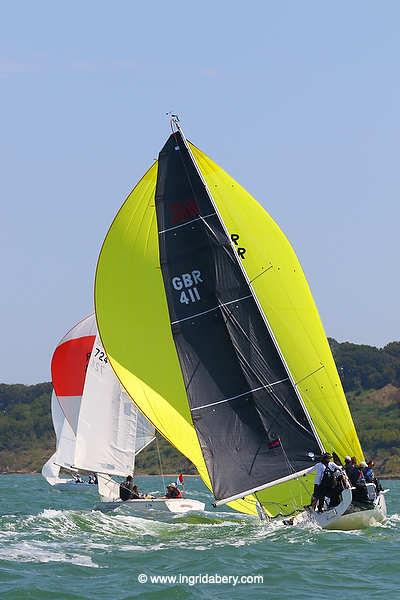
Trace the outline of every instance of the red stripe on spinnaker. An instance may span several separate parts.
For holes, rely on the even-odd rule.
[[[53,355],[51,364],[52,382],[56,395],[60,397],[65,396],[82,396],[87,368],[93,346],[96,337],[92,335],[90,336],[84,336],[64,342],[57,347]]]

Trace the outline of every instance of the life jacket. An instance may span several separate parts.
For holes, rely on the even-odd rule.
[[[356,466],[353,471],[351,481],[352,484],[357,487],[358,486],[365,487],[366,483],[362,469]]]
[[[337,469],[332,470],[329,466],[326,466],[321,482],[320,486],[327,492],[333,491],[337,487],[338,479],[341,474],[341,470]]]
[[[180,490],[177,488],[172,488],[168,493],[167,491],[166,497],[171,498],[182,498],[182,494]]]
[[[366,467],[368,468],[364,468],[363,473],[365,479],[367,483],[373,483],[374,477],[373,469],[370,467]]]

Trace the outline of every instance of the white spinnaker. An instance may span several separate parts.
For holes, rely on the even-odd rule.
[[[54,390],[53,390],[51,398],[51,412],[53,424],[54,429],[56,437],[56,448],[58,447],[62,432],[63,426],[65,420],[65,416],[62,410],[59,402]]]
[[[50,485],[54,485],[59,479],[59,472],[61,466],[69,468],[74,460],[75,442],[75,436],[59,404],[56,394],[53,389],[51,400],[51,411],[54,429],[56,436],[56,451],[43,466],[42,471],[42,476],[47,480]]]
[[[55,462],[56,458],[56,451],[43,466],[41,473],[42,475],[47,481],[50,485],[54,485],[58,481],[60,468]]]
[[[99,336],[97,334],[88,366],[79,414],[74,466],[82,470],[125,476],[133,472],[135,455],[138,412],[130,397],[121,387],[108,361]],[[140,450],[154,438],[154,428],[150,439],[149,428],[141,424]]]
[[[69,469],[76,470],[72,468],[74,460],[75,452],[76,438],[74,433],[67,419],[65,417],[64,420],[61,432],[60,439],[58,443],[55,458],[55,462],[59,465]]]

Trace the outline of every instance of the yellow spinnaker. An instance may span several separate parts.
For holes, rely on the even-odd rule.
[[[211,484],[193,423],[172,334],[159,257],[158,234],[154,199],[157,176],[157,162],[147,172],[127,198],[114,220],[106,237],[98,261],[95,286],[95,304],[97,321],[101,338],[116,374],[139,408],[163,436],[195,464],[205,484],[211,489]],[[243,264],[256,294],[323,444],[327,450],[334,450],[342,459],[347,453],[362,458],[362,452],[342,387],[320,319],[299,261],[285,236],[270,216],[240,185],[197,148],[190,144],[190,148],[230,234],[236,234],[238,245],[245,249]],[[300,480],[294,480],[257,492],[257,497],[269,515],[288,514],[308,503],[313,479],[309,476]],[[252,514],[256,512],[254,495],[230,503],[231,508]]]

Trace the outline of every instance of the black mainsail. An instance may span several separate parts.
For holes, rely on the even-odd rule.
[[[313,466],[307,452],[319,453],[320,446],[289,373],[243,272],[231,241],[180,131],[171,135],[159,155],[155,201],[159,236],[160,261],[174,342],[180,363],[193,422],[205,460],[216,500],[227,501],[291,476]]]

